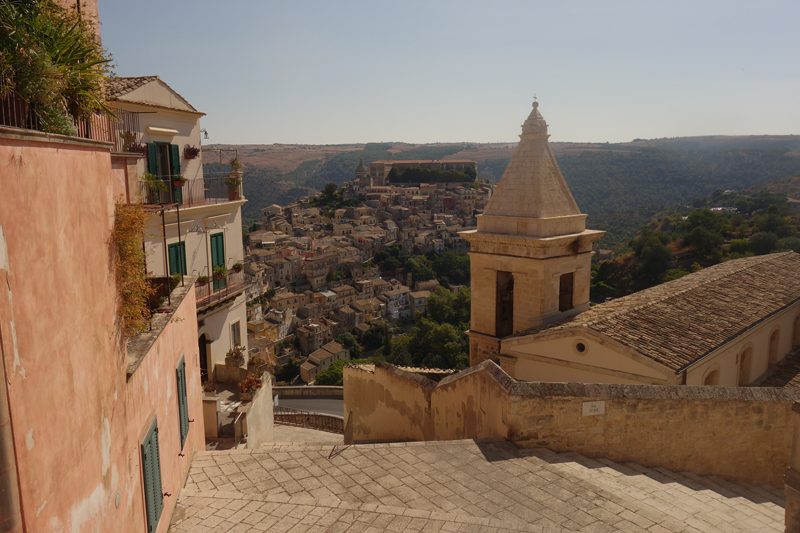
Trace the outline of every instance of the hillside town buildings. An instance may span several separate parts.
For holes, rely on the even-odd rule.
[[[344,185],[342,193],[345,198],[356,199],[363,205],[329,210],[298,202],[285,206],[272,205],[261,210],[261,217],[248,236],[244,254],[245,283],[258,284],[258,289],[248,292],[248,331],[257,336],[272,312],[289,314],[288,324],[273,340],[276,345],[290,339],[299,351],[302,381],[311,382],[321,367],[310,359],[312,354],[343,333],[361,335],[376,321],[394,322],[412,319],[416,312],[424,311],[427,298],[439,283],[415,280],[401,268],[395,280],[383,279],[369,261],[376,253],[397,244],[404,254],[469,253],[469,244],[459,233],[476,225],[476,217],[492,198],[494,186],[486,184],[470,189],[462,183],[448,183],[396,185],[386,184],[385,177],[392,168],[420,167],[463,171],[466,167],[477,168],[475,161],[450,160],[426,161],[381,161],[369,163],[369,170],[362,160],[355,170],[355,178]]]

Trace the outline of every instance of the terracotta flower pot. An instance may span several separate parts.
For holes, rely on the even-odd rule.
[[[253,394],[244,392],[240,392],[239,397],[240,401],[252,401],[253,399]]]
[[[185,183],[186,182],[180,181],[173,181],[173,186],[176,187],[183,187]]]
[[[228,197],[230,201],[234,201],[238,199],[238,191],[228,191]]]

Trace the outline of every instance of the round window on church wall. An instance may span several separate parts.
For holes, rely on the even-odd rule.
[[[587,353],[588,349],[588,348],[585,342],[578,340],[580,341],[576,341],[573,347],[576,352],[581,355],[585,355]]]

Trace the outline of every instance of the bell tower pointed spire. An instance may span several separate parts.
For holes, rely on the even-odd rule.
[[[513,371],[514,356],[499,355],[499,341],[508,335],[575,315],[589,308],[589,293],[592,246],[605,232],[584,229],[586,216],[581,213],[562,175],[548,141],[548,126],[538,109],[539,103],[534,100],[533,109],[523,124],[519,143],[483,214],[478,216],[478,229],[460,233],[470,244],[472,306],[470,336],[470,364],[474,365],[491,358],[508,371]]]

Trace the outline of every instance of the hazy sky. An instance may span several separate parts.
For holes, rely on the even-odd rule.
[[[206,143],[288,143],[333,144],[376,141],[435,142],[471,141],[484,142],[516,141],[535,92],[554,141],[629,141],[636,137],[647,138],[717,134],[800,134],[800,1],[771,1],[547,1],[302,1],[171,1],[143,0],[136,2],[98,0],[104,44],[114,56],[118,76],[158,75],[206,116],[200,120],[211,136]]]

